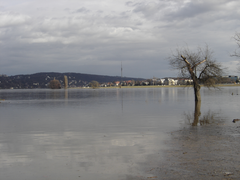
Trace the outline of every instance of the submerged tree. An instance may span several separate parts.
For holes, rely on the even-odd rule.
[[[172,68],[180,71],[180,76],[182,77],[189,78],[193,80],[193,84],[195,99],[195,101],[201,101],[201,97],[200,90],[201,86],[199,85],[203,85],[209,88],[211,87],[215,87],[215,84],[218,80],[223,74],[223,69],[220,63],[217,63],[215,59],[213,59],[213,51],[210,50],[207,45],[203,48],[199,47],[196,51],[191,51],[188,47],[180,48],[176,49],[176,52],[172,54],[169,58],[169,63]]]
[[[192,125],[192,126],[196,126],[200,125],[201,126],[213,123],[216,121],[219,122],[221,121],[221,118],[218,117],[219,113],[217,112],[215,112],[209,109],[207,112],[203,113],[202,114],[200,110],[201,106],[201,101],[195,101],[195,106],[194,113],[185,113],[183,114],[188,123]]]
[[[194,120],[192,124],[192,126],[197,126],[199,121],[199,118],[201,114],[200,108],[201,110],[201,101],[195,101],[195,105],[194,116]]]

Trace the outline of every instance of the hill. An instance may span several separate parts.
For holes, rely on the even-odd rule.
[[[115,76],[95,75],[90,74],[74,73],[66,73],[46,72],[41,72],[41,73],[22,75],[8,76],[4,76],[4,75],[0,76],[0,89],[8,89],[12,88],[17,89],[22,89],[43,88],[48,88],[48,83],[55,78],[55,79],[60,81],[60,82],[63,87],[63,83],[64,75],[68,76],[68,81],[69,87],[81,87],[86,85],[90,82],[94,80],[99,82],[100,83],[112,82],[121,80],[121,76]],[[144,80],[141,78],[122,77],[122,81],[133,80]]]

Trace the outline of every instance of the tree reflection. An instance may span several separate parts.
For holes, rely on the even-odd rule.
[[[196,126],[201,125],[199,126],[210,124],[217,122],[217,123],[221,122],[221,121],[223,117],[218,117],[219,113],[209,110],[205,113],[202,114],[201,111],[201,101],[195,101],[195,106],[194,113],[187,113],[189,114],[184,113],[185,118],[188,122],[190,124],[193,126]]]

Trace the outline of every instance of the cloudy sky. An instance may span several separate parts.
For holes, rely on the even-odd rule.
[[[28,74],[40,72],[73,72],[106,75],[121,75],[121,61],[123,68],[123,76],[147,78],[173,76],[177,76],[177,72],[171,70],[166,59],[176,47],[187,46],[193,49],[206,44],[214,51],[214,56],[223,66],[228,67],[229,74],[237,75],[236,68],[239,62],[239,60],[229,55],[237,48],[236,43],[232,38],[236,32],[240,32],[240,0],[234,0],[129,0],[33,0],[0,0],[0,74],[14,75],[19,74]]]

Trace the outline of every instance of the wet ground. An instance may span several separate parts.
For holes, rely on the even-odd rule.
[[[208,179],[225,180],[240,179],[240,122],[229,124],[214,124],[197,127],[191,127],[178,131],[169,134],[169,139],[165,142],[168,148],[165,152],[165,160],[158,165],[147,172],[152,175],[144,178],[151,179],[165,179],[169,180],[174,179],[191,179],[204,180]]]

